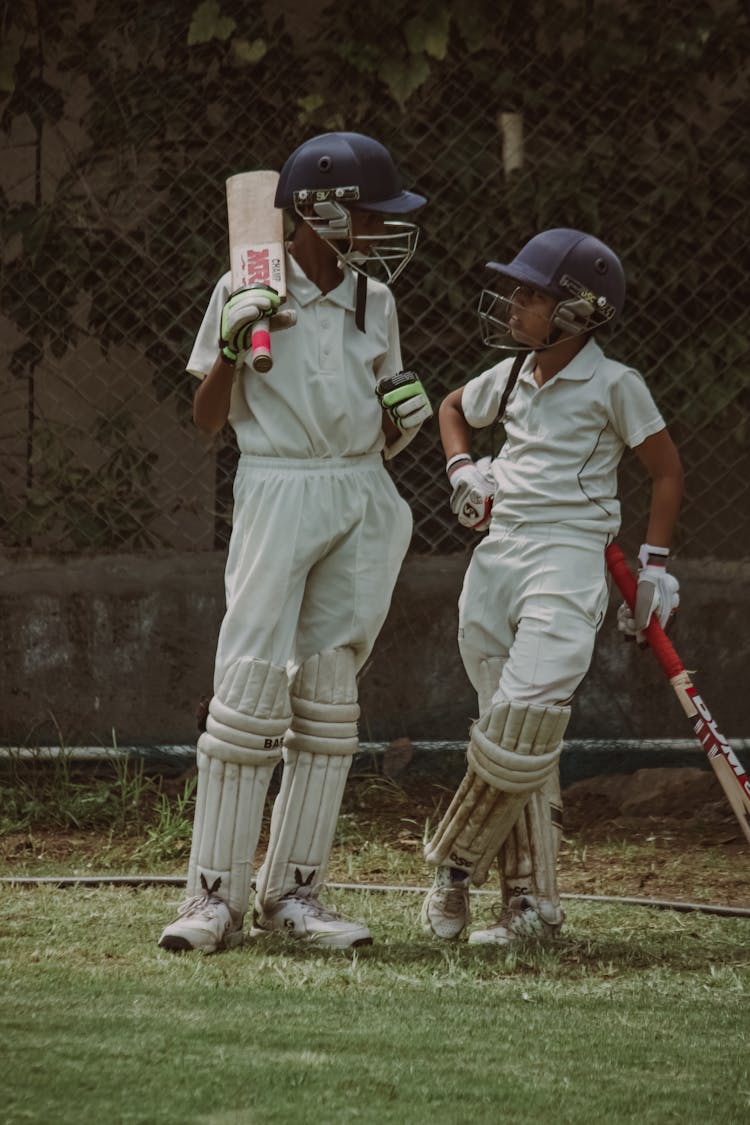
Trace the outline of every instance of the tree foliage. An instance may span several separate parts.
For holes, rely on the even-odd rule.
[[[145,6],[138,0],[19,0],[5,6],[0,68],[0,124],[7,153],[19,144],[35,149],[34,181],[3,200],[1,303],[19,338],[9,361],[13,377],[31,381],[43,355],[60,356],[93,334],[105,355],[113,346],[139,341],[156,396],[186,413],[190,390],[180,374],[197,315],[226,257],[223,179],[244,167],[279,166],[295,144],[318,131],[347,128],[370,132],[390,146],[407,180],[428,194],[420,251],[398,291],[405,348],[429,372],[437,395],[486,361],[470,327],[484,260],[511,252],[539,229],[553,225],[579,226],[600,235],[622,254],[629,277],[629,312],[612,348],[652,376],[660,403],[673,415],[699,425],[718,420],[743,434],[748,405],[740,360],[750,348],[743,301],[750,222],[748,167],[744,151],[750,46],[747,15],[738,0],[655,5],[649,0],[473,0],[394,0],[236,7],[223,0],[181,6],[162,0]],[[505,174],[499,113],[520,113],[524,128],[524,165]],[[104,465],[123,436],[115,426],[102,436]],[[53,133],[67,158],[51,167],[47,147]]]

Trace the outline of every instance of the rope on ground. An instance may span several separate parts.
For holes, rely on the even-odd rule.
[[[113,886],[135,888],[153,886],[185,887],[187,881],[182,876],[132,875],[119,876],[93,875],[60,877],[52,876],[37,877],[25,876],[0,878],[0,886],[31,888],[47,885],[59,888]],[[699,913],[722,916],[750,918],[750,908],[735,907],[724,905],[644,898],[563,893],[560,897],[566,900],[603,904],[639,906],[685,913]],[[430,887],[424,886],[347,883],[330,882],[325,885],[334,890],[426,894]],[[476,896],[497,896],[497,891],[472,889],[470,893]]]

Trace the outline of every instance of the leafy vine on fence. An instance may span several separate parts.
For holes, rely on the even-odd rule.
[[[159,506],[141,503],[159,467],[137,427],[99,426],[99,465],[78,463],[74,445],[65,457],[37,411],[35,379],[45,358],[59,359],[94,338],[103,356],[138,341],[150,394],[187,422],[192,387],[182,372],[199,311],[227,253],[221,186],[226,175],[249,166],[279,166],[294,144],[319,130],[347,128],[372,132],[390,145],[407,178],[428,194],[420,253],[399,293],[405,347],[430,373],[437,394],[457,381],[484,357],[466,322],[476,297],[478,266],[489,257],[508,252],[544,225],[589,227],[620,249],[630,273],[629,313],[611,348],[649,374],[664,411],[694,430],[718,424],[744,440],[749,407],[743,361],[750,349],[744,298],[750,237],[750,182],[744,148],[750,38],[747,15],[736,0],[658,6],[647,0],[545,0],[465,3],[361,0],[357,5],[323,2],[237,10],[225,0],[205,0],[183,9],[163,0],[144,7],[135,0],[20,0],[5,7],[0,69],[0,121],[6,152],[24,152],[29,174],[3,197],[1,307],[11,326],[8,372],[28,388],[25,483],[34,527],[67,519],[69,543],[80,544],[81,506],[60,504],[60,490],[50,486],[53,462],[69,482],[86,480],[87,500],[95,512],[106,505],[124,439],[134,458],[133,504],[113,505],[109,530],[98,526],[90,545],[117,547],[152,542]],[[524,160],[514,172],[503,166],[501,113],[517,113],[524,126]],[[7,491],[0,494],[6,541],[12,545],[32,542],[36,534]],[[124,411],[137,414],[137,395]]]

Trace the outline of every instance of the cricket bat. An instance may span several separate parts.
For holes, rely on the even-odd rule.
[[[226,184],[230,262],[233,292],[243,287],[261,284],[275,290],[283,303],[287,297],[283,228],[283,211],[273,206],[279,176],[277,172],[264,170],[235,174],[227,179]],[[271,371],[272,361],[269,318],[262,318],[252,326],[250,360],[254,370],[263,373]],[[283,321],[286,326],[294,321],[287,315]]]
[[[733,810],[745,838],[750,844],[750,779],[726,738],[721,733],[707,706],[698,692],[672,644],[665,634],[657,618],[654,614],[645,631],[645,635],[653,652],[667,677],[705,752],[720,784]],[[635,600],[637,583],[618,545],[613,543],[606,548],[605,556],[608,569],[628,605],[633,608]]]

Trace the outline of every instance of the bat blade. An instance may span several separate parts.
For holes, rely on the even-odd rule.
[[[233,290],[255,284],[263,284],[275,290],[283,302],[287,296],[283,230],[283,212],[273,205],[279,174],[274,171],[263,170],[236,174],[227,179],[226,188],[230,257]],[[251,364],[258,372],[268,372],[272,366],[270,335],[268,318],[263,318],[252,327]]]
[[[731,806],[746,839],[750,842],[750,779],[728,741],[721,733],[708,708],[696,689],[678,654],[656,618],[652,617],[644,635],[666,675],[681,704]],[[613,543],[604,551],[607,566],[625,601],[633,609],[637,584],[618,545]]]

